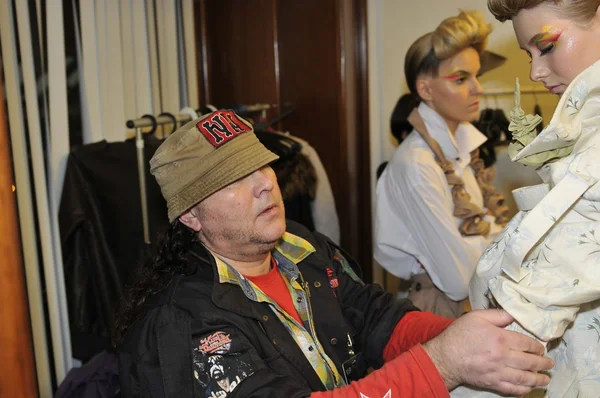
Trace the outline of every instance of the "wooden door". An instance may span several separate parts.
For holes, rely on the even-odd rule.
[[[366,12],[366,0],[247,0],[242,2],[234,0],[196,0],[198,53],[201,77],[200,103],[212,103],[218,107],[238,103],[275,103],[281,110],[285,104],[294,104],[297,110],[280,124],[280,128],[308,141],[318,152],[330,179],[340,220],[341,244],[362,264],[365,280],[370,282],[372,260],[369,159]]]
[[[0,235],[0,255],[2,259],[0,263],[0,361],[2,368],[0,375],[0,397],[29,398],[38,396],[32,341],[32,337],[23,263],[21,253],[21,247],[16,206],[15,190],[12,166],[8,125],[4,106],[5,98],[0,95]],[[4,93],[2,80],[0,78],[0,93]],[[2,72],[0,63],[0,77]]]

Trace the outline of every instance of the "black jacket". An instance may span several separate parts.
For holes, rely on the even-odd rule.
[[[192,276],[177,275],[168,288],[151,299],[143,316],[128,332],[120,348],[120,380],[124,397],[212,397],[210,389],[220,389],[214,380],[226,373],[237,386],[225,397],[307,397],[311,392],[325,389],[320,379],[292,337],[267,304],[249,300],[238,285],[219,283],[214,260],[199,244],[193,250],[197,270]],[[352,334],[358,358],[358,377],[364,376],[368,367],[380,368],[383,364],[383,350],[394,328],[405,313],[416,309],[408,301],[398,300],[375,285],[367,285],[353,279],[333,257],[335,248],[333,243],[318,233],[313,234],[298,224],[288,221],[288,232],[308,240],[317,250],[297,265],[304,279],[310,286],[310,297],[316,333],[321,344],[342,375],[342,364],[351,357],[346,344],[347,333]],[[193,350],[199,346],[215,354],[209,362],[198,361]],[[332,269],[339,283],[334,292],[326,268]],[[348,257],[352,265],[357,265]]]
[[[144,241],[135,140],[109,143],[103,141],[74,148],[69,155],[59,213],[59,218],[66,292],[69,314],[72,347],[74,357],[86,361],[101,351],[110,347],[110,326],[114,323],[113,312],[132,273],[143,260],[147,247]],[[146,165],[146,189],[151,236],[158,235],[169,226],[166,203],[154,178],[150,175],[148,161]],[[145,139],[145,160],[150,159],[161,142],[148,135]]]

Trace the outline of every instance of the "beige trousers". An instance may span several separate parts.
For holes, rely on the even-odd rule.
[[[467,299],[458,302],[450,299],[440,290],[435,286],[427,273],[416,275],[411,279],[411,286],[408,297],[413,303],[417,307],[423,311],[427,311],[442,316],[453,318],[461,316],[465,311],[465,306]]]

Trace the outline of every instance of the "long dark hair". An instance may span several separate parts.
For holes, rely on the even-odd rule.
[[[188,260],[189,250],[192,244],[198,240],[196,233],[176,219],[166,231],[159,244],[155,247],[153,255],[138,268],[137,277],[133,283],[127,287],[123,296],[116,316],[112,334],[112,342],[114,347],[118,347],[128,329],[138,318],[142,308],[147,299],[167,287],[172,280],[175,274],[190,274],[196,271]]]
[[[390,126],[392,134],[397,140],[399,144],[404,140],[407,135],[412,131],[413,127],[408,121],[408,117],[414,108],[418,107],[421,100],[418,96],[411,93],[408,93],[401,96],[397,102],[390,118]]]

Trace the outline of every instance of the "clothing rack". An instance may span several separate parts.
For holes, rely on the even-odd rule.
[[[172,116],[176,119],[175,120],[169,115],[160,115],[154,118],[156,122],[156,126],[167,124],[171,124],[175,121],[178,123],[186,123],[192,120],[191,114],[187,113],[181,113]],[[273,107],[271,104],[254,104],[252,105],[240,105],[232,107],[234,111],[243,115],[267,110]],[[136,119],[128,120],[126,123],[127,128],[132,129],[137,129],[147,127],[155,127],[154,120],[148,117],[144,117]],[[199,109],[194,111],[200,116],[202,114]]]
[[[126,127],[130,129],[138,129],[148,127],[154,127],[156,121],[156,126],[162,125],[169,124],[173,123],[174,121],[181,124],[186,123],[192,120],[192,116],[189,114],[177,114],[172,116],[174,116],[175,120],[169,116],[160,116],[154,117],[154,121],[151,118],[145,117],[129,120],[126,123]]]
[[[140,191],[140,196],[142,215],[144,242],[150,245],[150,233],[148,215],[145,167],[144,144],[142,128],[147,127],[153,127],[148,133],[153,133],[157,126],[168,124],[178,124],[182,125],[192,120],[194,112],[199,116],[203,114],[203,109],[194,110],[188,107],[189,113],[180,113],[175,115],[167,113],[162,113],[157,116],[147,115],[137,119],[127,120],[126,127],[130,129],[136,129],[136,148],[138,172]],[[263,112],[275,106],[269,104],[253,104],[249,105],[236,105],[229,107],[242,116],[258,112]],[[187,109],[185,107],[182,111]]]

